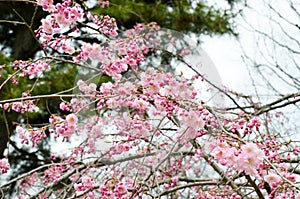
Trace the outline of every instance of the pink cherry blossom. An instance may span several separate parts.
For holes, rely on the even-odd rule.
[[[125,195],[128,191],[125,185],[121,182],[117,184],[116,187],[116,191],[121,195]]]
[[[281,177],[278,175],[274,173],[270,173],[264,176],[264,180],[270,184],[272,187],[274,183],[275,184],[276,184],[281,181]]]
[[[88,176],[83,176],[81,180],[82,180],[82,184],[86,190],[87,189],[92,188],[94,185],[95,187],[95,184],[94,179]]]
[[[3,174],[7,173],[10,168],[10,166],[7,158],[2,158],[4,159],[0,159],[0,173]]]
[[[68,124],[76,124],[78,122],[78,118],[75,114],[71,113],[73,114],[70,114],[66,116],[66,120]]]
[[[166,43],[175,48],[174,59],[179,55],[184,57],[193,53],[193,49],[185,46],[177,48],[178,38],[169,31],[166,35],[155,23],[145,24],[137,24],[118,38],[119,31],[116,18],[104,15],[95,15],[83,6],[71,0],[63,0],[57,3],[52,0],[37,0],[37,5],[49,14],[41,21],[41,25],[35,32],[46,54],[33,60],[12,62],[11,67],[14,72],[10,79],[13,86],[23,83],[22,78],[37,79],[35,86],[20,94],[21,100],[16,99],[0,104],[0,108],[7,112],[12,111],[22,114],[29,112],[38,112],[39,96],[32,96],[33,100],[27,100],[51,69],[56,69],[58,64],[74,65],[85,70],[92,68],[93,78],[82,77],[73,88],[68,89],[72,94],[62,92],[48,96],[43,94],[42,98],[54,97],[62,100],[59,106],[60,110],[56,112],[49,111],[49,122],[41,126],[29,123],[30,119],[15,121],[15,133],[24,145],[34,151],[37,144],[46,138],[71,145],[69,150],[63,150],[40,161],[44,164],[34,172],[26,173],[27,177],[16,178],[14,182],[18,185],[16,196],[36,198],[70,197],[77,198],[115,198],[119,199],[153,197],[153,198],[168,197],[169,191],[176,198],[186,198],[188,193],[190,198],[213,199],[240,199],[249,192],[248,197],[258,198],[261,191],[265,198],[300,198],[296,185],[298,177],[290,168],[296,165],[293,161],[298,159],[300,149],[293,140],[282,139],[281,132],[272,132],[271,125],[264,129],[260,116],[255,116],[255,108],[246,108],[247,113],[234,108],[229,111],[212,107],[203,99],[205,94],[195,89],[194,85],[199,84],[202,88],[201,73],[194,71],[191,78],[184,77],[175,70],[166,71],[162,66],[153,67],[149,54],[165,47],[160,41],[169,38]],[[7,173],[9,169],[8,159],[0,159],[0,173]],[[94,40],[90,43],[85,42],[83,38],[90,39],[88,35],[82,35],[85,30],[100,41]],[[97,6],[105,7],[109,5],[109,1],[99,1]],[[272,124],[272,109],[268,114],[268,124]],[[272,188],[272,192],[268,195],[265,182]],[[247,182],[249,176],[255,183]],[[102,79],[108,75],[111,80]],[[102,82],[96,82],[98,76]],[[0,66],[2,72],[5,66]],[[250,107],[245,101],[245,107]]]
[[[42,21],[42,27],[44,32],[50,35],[54,34],[53,33],[53,29],[51,21],[47,19],[42,19],[41,23]]]

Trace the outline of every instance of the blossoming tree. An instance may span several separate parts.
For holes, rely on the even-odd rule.
[[[242,105],[233,96],[248,99],[248,97],[222,89],[202,73],[197,61],[192,60],[195,49],[181,36],[169,30],[162,30],[154,23],[137,25],[127,31],[119,31],[115,19],[108,16],[97,16],[83,9],[81,5],[69,0],[54,4],[52,0],[37,0],[36,4],[50,14],[42,20],[42,25],[34,32],[43,47],[43,51],[39,57],[33,60],[19,60],[12,63],[14,71],[0,86],[0,90],[12,81],[16,87],[22,78],[42,77],[58,63],[65,63],[77,66],[79,71],[74,86],[66,91],[49,95],[31,95],[33,88],[24,91],[21,97],[0,101],[1,107],[6,112],[13,111],[23,114],[27,112],[39,112],[38,100],[49,98],[61,98],[60,113],[51,113],[48,124],[36,125],[24,122],[16,124],[15,129],[21,144],[33,147],[45,139],[51,139],[56,143],[61,143],[58,150],[50,156],[47,163],[0,185],[1,193],[5,198],[7,187],[15,185],[13,196],[17,198],[197,198],[300,198],[298,180],[297,159],[300,148],[292,139],[285,139],[280,132],[273,132],[265,128],[265,121],[258,117],[273,107],[275,102],[261,107],[255,107],[250,104]],[[149,60],[148,54],[167,52],[169,56],[184,65],[187,76],[175,69],[167,70],[167,66],[155,65],[155,60]],[[198,88],[206,84],[215,89],[236,106],[232,107],[220,106],[219,99],[210,104],[202,97],[206,94]],[[0,171],[2,176],[9,172],[9,147],[6,157],[0,160]],[[98,36],[104,43],[88,43],[77,38]],[[85,34],[79,31],[78,26],[84,27],[89,31]],[[109,5],[109,1],[98,1],[104,7]],[[62,146],[71,143],[67,149]]]

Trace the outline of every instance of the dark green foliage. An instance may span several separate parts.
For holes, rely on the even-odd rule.
[[[1,51],[2,50],[8,51],[11,53],[11,57],[15,59],[21,59],[25,60],[29,58],[33,58],[36,52],[40,47],[32,31],[38,28],[40,24],[41,19],[46,16],[46,13],[42,11],[42,9],[35,6],[34,4],[25,2],[17,1],[0,1],[0,20],[14,21],[15,22],[25,23],[29,26],[31,26],[31,29],[25,25],[13,23],[0,23],[0,43],[2,47]]]
[[[152,1],[138,0],[134,1],[130,0],[110,0],[110,7],[104,9],[100,7],[94,8],[92,11],[98,14],[110,15],[116,18],[119,25],[124,28],[132,27],[137,23],[142,23],[157,22],[161,27],[186,32],[191,32],[199,34],[205,34],[209,35],[218,34],[236,34],[234,31],[234,24],[230,21],[234,18],[234,14],[232,10],[227,10],[217,9],[206,4],[202,1],[195,3],[196,1],[181,0],[175,1],[170,0],[168,1]]]

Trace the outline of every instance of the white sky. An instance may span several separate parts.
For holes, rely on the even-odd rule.
[[[242,57],[243,53],[236,39],[231,36],[214,36],[212,37],[205,37],[204,42],[201,47],[211,58],[218,69],[224,85],[229,88],[239,91],[250,92],[251,82],[245,63],[243,63]],[[299,29],[293,27],[285,21],[283,20],[266,5],[262,2],[272,2],[271,6],[275,7],[277,12],[291,22],[296,24],[299,23],[299,17],[292,12],[287,1],[273,0],[259,0],[261,1],[249,2],[247,3],[255,9],[246,8],[243,13],[246,20],[260,31],[264,31],[279,41],[299,51],[299,44],[293,41],[283,32],[275,21],[279,23],[288,34],[296,40],[300,41]],[[295,69],[295,64],[290,61],[289,57],[291,53],[284,51],[285,49],[280,48],[264,38],[246,29],[248,25],[241,18],[237,18],[237,31],[239,34],[239,40],[244,49],[251,58],[261,63],[273,64],[277,61],[289,73],[296,77],[300,77],[299,70]],[[291,87],[284,87],[282,82],[276,80],[271,83],[283,93],[288,93],[297,92]],[[263,86],[264,82],[256,82]],[[262,53],[267,57],[262,57]],[[292,0],[290,1],[297,2],[296,0]],[[286,80],[291,81],[288,77]]]
[[[202,47],[213,61],[220,74],[223,83],[226,87],[245,94],[254,94],[254,90],[251,84],[251,80],[248,73],[247,68],[241,57],[243,53],[236,39],[229,36],[222,36],[218,37],[215,36],[211,37],[205,37]],[[284,17],[292,23],[300,25],[299,15],[297,15],[289,7],[289,1],[273,0],[260,0],[247,3],[253,3],[254,10],[246,9],[245,14],[245,19],[259,29],[268,33],[273,37],[287,46],[300,51],[300,46],[286,35],[284,31],[294,39],[300,42],[300,31],[294,26],[289,24],[268,7],[262,4],[262,2],[271,2],[273,7]],[[245,29],[245,22],[239,21],[243,26],[238,26],[238,32],[241,34],[239,40],[244,49],[251,58],[259,63],[268,63],[273,64],[278,62],[284,69],[289,74],[296,78],[300,78],[299,69],[296,68],[294,63],[290,60],[291,53],[284,48],[280,48],[263,38],[252,32]],[[289,121],[286,126],[292,129],[295,133],[299,132],[298,127],[300,127],[299,118],[299,110],[292,105],[278,110],[285,112]],[[299,92],[289,78],[285,79],[291,83],[291,86],[284,85],[270,70],[267,76],[276,89],[280,90],[281,93],[288,94]],[[254,72],[252,74],[256,80],[256,84],[260,86],[260,95],[264,96],[264,103],[277,100],[279,96],[274,96],[274,92],[262,81],[258,79],[258,74]],[[300,14],[300,4],[298,0],[290,0],[298,10]],[[299,65],[300,57],[294,53],[295,61]],[[279,26],[273,21],[278,21],[283,28],[283,31]],[[262,58],[262,52],[266,57]],[[269,54],[275,57],[266,56]],[[253,72],[253,68],[249,68]]]
[[[229,36],[223,36],[221,37],[206,37],[202,46],[203,50],[207,53],[214,63],[220,74],[223,84],[227,87],[236,90],[243,90],[247,83],[246,79],[249,80],[248,72],[245,65],[242,61],[241,56],[242,53],[240,48],[237,44],[236,39]]]

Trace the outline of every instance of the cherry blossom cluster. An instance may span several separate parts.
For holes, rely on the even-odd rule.
[[[106,35],[114,36],[114,37],[118,35],[118,28],[116,23],[116,19],[111,17],[107,15],[105,16],[101,16],[99,17],[95,15],[90,15],[92,14],[88,15],[88,16],[102,33]],[[104,5],[103,3],[102,5]]]
[[[89,108],[89,103],[90,103],[88,99],[83,98],[83,99],[76,98],[72,98],[70,101],[70,102],[65,101],[61,102],[59,107],[60,107],[61,110],[71,112],[77,112],[81,110],[85,110]],[[91,93],[95,92],[95,88],[94,84],[90,84],[87,87],[85,83],[83,83],[83,90],[81,91]]]
[[[175,187],[177,185],[178,181],[178,176],[175,176],[171,178],[170,183],[165,183],[164,186],[167,190],[168,189],[172,187]]]
[[[26,97],[29,97],[31,93],[25,92],[22,93],[22,98],[25,100],[23,101],[18,102],[20,101],[10,103],[6,103],[2,106],[1,104],[0,107],[9,112],[11,110],[12,110],[19,113],[24,114],[26,112],[38,112],[40,108],[35,105],[33,100],[26,100]]]
[[[27,61],[17,60],[12,63],[12,66],[15,71],[19,71],[18,76],[13,76],[12,79],[13,83],[18,84],[18,79],[21,78],[31,76],[31,77],[35,77],[42,74],[43,72],[50,71],[51,69],[50,65],[44,60],[38,60],[33,62],[31,61]]]
[[[31,141],[32,147],[34,147],[36,143],[37,144],[43,139],[47,137],[47,136],[45,132],[45,128],[40,128],[42,129],[37,128],[33,129],[32,128],[28,128],[28,129],[21,126],[17,126],[16,129],[16,133],[17,133],[19,138],[21,139],[21,143],[23,144],[27,144],[28,145]]]
[[[32,184],[37,183],[40,179],[38,177],[37,173],[33,173],[33,174],[28,176],[24,178],[20,181],[17,183],[17,187],[19,188],[21,193],[23,193],[23,195],[28,195],[28,193],[32,185]],[[20,199],[24,198],[23,196],[19,196]]]
[[[38,5],[42,6],[44,10],[50,13],[46,18],[42,19],[42,24],[36,32],[38,37],[43,41],[42,44],[45,48],[49,47],[55,50],[62,50],[62,52],[72,55],[76,52],[74,47],[66,36],[61,35],[57,38],[54,34],[59,34],[68,28],[72,29],[73,27],[77,32],[79,31],[76,27],[79,22],[83,21],[84,16],[88,18],[85,19],[91,20],[96,27],[97,25],[97,29],[107,35],[116,36],[118,35],[118,28],[116,24],[116,20],[108,16],[100,16],[100,17],[84,11],[80,5],[70,0],[65,0],[61,3],[54,4],[53,0],[44,1],[38,0]],[[109,6],[109,1],[100,2],[102,6]]]
[[[23,195],[30,195],[29,188],[38,188],[37,198],[57,197],[68,192],[75,198],[143,198],[149,196],[156,198],[166,196],[170,191],[176,198],[186,198],[189,191],[189,197],[202,199],[215,198],[241,199],[245,195],[253,196],[260,195],[271,198],[300,198],[300,194],[296,187],[297,177],[290,170],[288,161],[299,156],[300,148],[284,142],[272,134],[266,134],[259,117],[254,117],[243,112],[234,112],[231,117],[211,108],[201,100],[201,94],[195,88],[195,82],[201,75],[195,73],[190,80],[175,72],[168,72],[161,68],[156,69],[146,62],[148,53],[160,47],[160,37],[170,38],[169,42],[175,45],[177,41],[169,33],[164,35],[156,24],[138,24],[124,33],[123,38],[118,38],[118,28],[115,19],[108,16],[96,16],[85,11],[80,5],[68,0],[56,4],[51,0],[38,0],[37,4],[49,13],[36,32],[45,48],[51,48],[62,54],[67,53],[69,58],[76,64],[99,70],[99,76],[104,74],[112,77],[112,81],[102,82],[97,88],[97,83],[91,79],[87,80],[81,79],[76,82],[73,90],[79,90],[78,97],[74,97],[69,100],[64,99],[59,106],[65,115],[51,113],[48,124],[40,128],[34,128],[27,124],[18,124],[15,130],[23,145],[31,143],[33,147],[43,139],[47,139],[47,131],[59,142],[58,136],[64,141],[81,140],[81,144],[72,146],[70,151],[51,156],[51,161],[59,161],[48,166],[40,172],[36,172],[19,182]],[[105,44],[80,42],[77,46],[72,42],[73,38],[60,34],[70,29],[72,33],[81,34],[75,26],[86,20],[94,24],[87,24],[108,40]],[[19,74],[11,79],[17,83],[18,78],[24,77],[37,76],[50,69],[49,58],[30,62],[17,60],[13,65]],[[7,111],[12,110],[22,113],[39,110],[32,101],[26,99],[31,93],[23,92],[23,101],[4,104],[1,108]],[[0,174],[7,173],[9,168],[8,158],[0,159]],[[193,50],[185,47],[177,50],[181,56],[188,55]],[[108,1],[99,1],[102,7],[108,6]],[[72,181],[65,188],[63,181]],[[204,170],[209,166],[213,170]],[[236,183],[239,179],[242,183]]]
[[[24,114],[26,112],[38,112],[39,110],[39,109],[34,103],[32,100],[27,100],[23,102],[14,102],[11,104],[7,103],[3,105],[3,109],[9,112],[11,110],[13,110],[20,113]]]
[[[80,195],[84,190],[93,188],[95,185],[94,178],[92,178],[88,176],[83,176],[81,179],[81,183],[76,183],[74,186],[77,195]],[[87,195],[90,197],[91,197],[94,195],[92,194]]]
[[[98,4],[100,4],[103,9],[106,5],[108,8],[109,4],[109,1],[107,0],[103,1],[105,0],[98,0]]]
[[[196,138],[203,135],[202,133],[203,127],[204,129],[205,122],[201,116],[202,114],[198,112],[194,111],[186,111],[186,110],[181,113],[180,114],[181,121],[182,123],[181,127],[178,131],[180,135],[179,140],[183,143]]]
[[[42,179],[45,184],[47,184],[54,181],[54,182],[58,180],[59,180],[59,177],[60,179],[62,173],[70,169],[71,167],[69,165],[65,165],[67,166],[60,164],[62,165],[58,165],[52,166],[48,169],[44,171],[44,175],[43,175]]]
[[[194,198],[199,199],[241,199],[243,198],[239,195],[235,193],[231,194],[231,195],[227,193],[225,192],[227,191],[216,190],[219,188],[213,187],[212,186],[211,190],[207,191],[205,191]],[[225,187],[228,188],[230,187]]]
[[[105,102],[108,108],[112,109],[124,107],[129,107],[137,109],[140,113],[152,108],[150,107],[154,105],[157,107],[153,110],[153,114],[157,115],[167,111],[170,116],[178,104],[176,104],[174,99],[181,101],[189,100],[195,98],[196,92],[192,90],[187,81],[177,81],[171,74],[160,72],[151,68],[146,71],[141,73],[140,78],[136,82],[132,83],[128,81],[123,83],[119,82],[114,83],[114,84],[110,82],[101,84],[100,91],[103,95],[118,95],[115,97],[108,98]],[[134,97],[138,95],[138,98]]]
[[[52,39],[54,34],[59,32],[65,28],[70,26],[82,20],[83,16],[83,11],[80,5],[76,4],[73,7],[73,2],[69,0],[65,0],[61,3],[56,3],[58,4],[53,5],[53,1],[49,0],[50,1],[38,1],[38,5],[42,6],[44,10],[49,12],[50,14],[46,19],[42,19],[42,24],[39,29],[38,36],[39,36],[47,41],[51,40]]]
[[[265,181],[266,182],[272,187],[274,191],[271,194],[271,195],[276,196],[276,195],[281,196],[285,194],[285,192],[286,192],[291,195],[294,195],[294,192],[291,191],[290,188],[287,188],[287,183],[283,180],[285,179],[289,180],[291,182],[295,183],[297,178],[295,174],[293,174],[288,171],[289,167],[288,164],[284,163],[279,163],[277,166],[276,170],[272,169],[268,169],[267,171],[263,171],[262,176]]]
[[[153,24],[148,26],[135,26],[131,31],[131,39],[117,39],[109,42],[109,47],[95,43],[92,44],[88,43],[84,43],[78,51],[79,52],[78,56],[74,58],[74,62],[86,61],[89,59],[100,64],[99,67],[103,73],[108,75],[116,79],[120,79],[122,77],[121,73],[127,71],[130,66],[136,68],[141,62],[145,61],[145,56],[149,51],[149,47],[148,47],[144,37],[140,37],[140,35],[136,35],[136,32],[143,31],[156,28]]]
[[[80,91],[81,91],[85,94],[93,94],[93,93],[95,94],[97,90],[95,89],[97,89],[97,85],[95,83],[91,83],[87,85],[84,81],[80,80],[77,83],[77,85]]]
[[[42,6],[43,10],[48,11],[50,11],[54,9],[53,2],[53,0],[37,0],[37,4],[40,6]]]
[[[239,112],[239,117],[237,121],[229,122],[224,121],[224,125],[229,124],[230,127],[232,132],[235,133],[239,131],[239,130],[243,130],[243,132],[241,132],[245,135],[251,134],[253,130],[254,130],[258,131],[260,126],[261,126],[261,123],[258,117],[254,117],[250,118],[242,112]]]
[[[68,28],[75,28],[78,22],[83,21],[84,12],[79,4],[75,4],[70,0],[65,0],[61,3],[53,4],[54,2],[51,0],[45,1],[41,0],[37,1],[38,5],[42,6],[44,10],[50,13],[47,17],[41,20],[42,25],[35,31],[37,36],[42,41],[41,45],[45,48],[49,47],[55,50],[61,49],[63,53],[64,52],[68,54],[72,54],[75,52],[75,48],[71,44],[66,37],[62,35],[58,37],[55,36],[55,34],[58,34]]]
[[[129,198],[127,197],[131,194],[128,191],[128,189],[132,189],[132,191],[134,187],[132,187],[133,183],[132,181],[127,181],[127,182],[110,179],[112,180],[107,180],[103,183],[105,184],[100,185],[99,189],[101,194],[99,197],[100,199],[111,198]]]
[[[55,137],[61,136],[65,138],[67,138],[71,136],[72,134],[76,132],[77,128],[78,117],[74,114],[72,113],[68,115],[67,115],[65,119],[65,120],[58,116],[51,116],[49,120],[50,124],[52,124],[50,128],[49,129],[50,133],[55,133]]]
[[[10,168],[10,166],[7,158],[2,158],[4,159],[0,159],[0,173],[3,174],[7,173]]]
[[[239,171],[244,171],[248,174],[257,177],[258,175],[257,170],[259,167],[263,162],[264,156],[264,152],[254,143],[249,143],[243,144],[238,150],[237,147],[231,146],[229,145],[225,142],[219,141],[221,142],[216,143],[216,145],[212,151],[212,153],[213,157],[217,159],[222,165],[226,165],[231,167]]]

